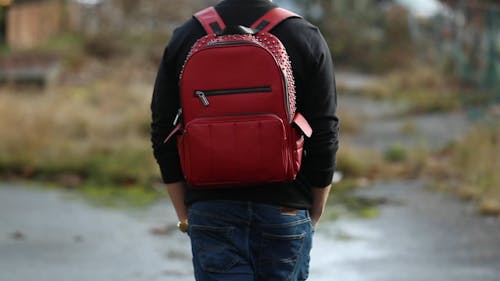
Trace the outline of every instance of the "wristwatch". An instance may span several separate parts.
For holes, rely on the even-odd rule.
[[[188,232],[189,224],[187,219],[185,220],[180,221],[177,223],[177,227],[181,232],[186,233]]]

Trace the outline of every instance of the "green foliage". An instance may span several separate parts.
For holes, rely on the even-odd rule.
[[[83,43],[83,38],[81,34],[75,33],[64,33],[57,36],[51,38],[45,42],[40,46],[40,49],[45,50],[56,52],[71,52],[80,51]]]
[[[410,37],[406,11],[396,8],[389,11],[383,11],[376,1],[364,0],[355,1],[345,0],[321,0],[319,1],[296,1],[305,12],[306,17],[310,18],[315,24],[319,26],[329,45],[336,63],[360,70],[374,72],[384,71],[408,65],[412,59],[414,48]],[[317,11],[322,11],[322,14],[318,17]]]
[[[478,126],[471,130],[464,140],[457,145],[452,155],[452,167],[456,176],[467,186],[474,187],[484,197],[492,196],[500,200],[500,174],[497,172],[500,171],[500,161],[497,160],[500,153],[500,124],[495,124]]]
[[[376,198],[368,198],[356,196],[354,193],[358,186],[357,180],[351,179],[346,179],[337,184],[332,187],[331,194],[328,201],[329,206],[324,218],[326,220],[335,220],[342,216],[353,216],[361,218],[376,218],[379,214],[379,206],[385,203],[384,201]]]
[[[384,154],[385,159],[390,162],[401,162],[405,161],[408,157],[408,153],[407,149],[403,146],[399,144],[396,144],[387,149]]]
[[[409,113],[413,113],[446,112],[453,111],[461,107],[459,94],[445,93],[441,93],[423,90],[412,91],[406,92],[403,98],[411,102],[411,107]]]
[[[500,172],[500,161],[498,161],[498,155],[500,155],[500,124],[498,121],[488,122],[484,121],[473,127],[464,139],[451,146],[441,153],[446,156],[443,160],[442,167],[434,165],[430,173],[436,180],[434,187],[440,190],[452,191],[462,199],[476,202],[479,212],[486,215],[500,216]],[[436,170],[441,170],[437,177],[435,174]]]
[[[364,218],[375,218],[379,216],[380,214],[380,209],[376,207],[369,207],[362,209],[359,213],[360,216]]]
[[[0,43],[0,57],[8,55],[10,53],[10,49],[7,44],[4,44]]]
[[[370,170],[379,165],[380,163],[377,156],[372,153],[371,151],[354,148],[343,146],[341,150],[337,153],[337,169],[342,172],[345,177],[353,178],[360,177],[365,177],[369,174]]]
[[[138,183],[144,185],[150,184],[156,174],[151,172],[157,170],[152,160],[151,151],[150,147],[146,145],[146,146],[142,148],[126,147],[106,153],[96,153],[88,157],[84,163],[85,173],[96,182],[109,184],[116,183],[123,184]]]
[[[92,185],[88,184],[80,188],[80,190],[87,200],[92,203],[99,206],[108,207],[143,207],[149,205],[159,198],[159,194],[152,189],[139,186],[135,186],[119,189],[114,186]]]
[[[395,71],[386,75],[380,82],[372,85],[361,94],[378,99],[387,99],[404,102],[408,105],[405,113],[408,114],[436,112],[445,112],[458,110],[465,105],[471,105],[470,99],[475,100],[475,104],[478,104],[480,100],[485,100],[484,95],[479,91],[475,91],[465,86],[443,74],[439,70],[426,65],[416,65],[401,71]]]

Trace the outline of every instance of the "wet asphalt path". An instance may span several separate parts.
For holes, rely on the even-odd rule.
[[[90,205],[75,194],[70,192],[39,189],[8,185],[0,185],[0,281],[109,281],[118,280],[122,281],[143,280],[193,280],[189,262],[189,246],[184,235],[174,232],[167,236],[155,236],[150,234],[150,228],[161,223],[174,222],[173,211],[168,204],[159,204],[142,211],[128,211],[98,208]]]
[[[174,223],[173,209],[165,200],[143,210],[119,210],[98,208],[90,205],[73,193],[62,191],[55,191],[0,184],[0,281],[55,281],[166,280],[193,281],[187,237],[175,231],[159,236],[150,234],[151,227]],[[500,220],[477,216],[472,207],[448,195],[428,191],[420,181],[403,182],[381,183],[374,187],[361,189],[358,195],[379,198],[386,198],[390,203],[382,207],[380,216],[375,219],[356,219],[346,218],[331,222],[323,222],[317,229],[313,248],[310,280],[369,281],[500,281]]]
[[[380,183],[375,186],[359,190],[357,195],[372,198],[385,198],[389,203],[381,208],[380,217],[373,219],[342,219],[336,222],[323,224],[318,231],[316,249],[316,260],[312,265],[314,280],[371,281],[500,281],[500,219],[478,216],[474,206],[460,201],[446,193],[438,193],[428,190],[423,182],[415,181],[402,181],[389,183]],[[344,236],[343,240],[329,239],[332,236]]]
[[[408,148],[416,148],[437,149],[443,147],[454,141],[460,140],[468,131],[472,123],[467,117],[464,112],[446,112],[412,115],[403,114],[407,107],[404,103],[387,101],[377,101],[360,97],[346,95],[339,97],[339,104],[346,113],[356,117],[360,126],[360,131],[353,135],[341,134],[341,144],[353,145],[377,150],[384,151],[396,145]]]

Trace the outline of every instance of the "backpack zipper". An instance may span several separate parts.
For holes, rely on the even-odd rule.
[[[251,41],[243,40],[237,40],[233,41],[221,41],[210,43],[206,46],[209,47],[225,46],[242,45],[253,45],[260,46],[260,45]]]
[[[262,86],[264,87],[258,87],[242,88],[232,89],[214,90],[210,90],[206,91],[198,90],[195,91],[194,95],[200,99],[202,103],[205,107],[209,106],[210,103],[207,97],[209,96],[224,95],[238,94],[251,93],[263,93],[270,92],[272,91],[271,87],[267,86]]]
[[[179,108],[173,122],[173,126],[176,126],[180,120],[180,119],[182,115],[182,108]]]

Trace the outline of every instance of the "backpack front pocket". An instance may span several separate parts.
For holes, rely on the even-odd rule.
[[[187,124],[182,140],[183,160],[184,173],[189,183],[195,187],[226,187],[246,185],[253,185],[261,183],[280,182],[287,180],[286,166],[287,156],[286,148],[287,144],[286,132],[283,120],[273,114],[257,114],[253,115],[196,118]]]

